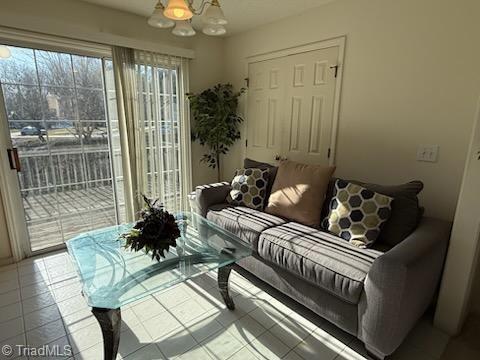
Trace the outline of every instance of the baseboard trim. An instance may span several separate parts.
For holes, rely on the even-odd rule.
[[[8,257],[10,258],[0,258],[0,267],[3,266],[9,265],[14,263],[13,257]]]

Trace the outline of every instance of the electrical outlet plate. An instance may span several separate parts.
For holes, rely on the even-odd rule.
[[[417,161],[430,162],[437,162],[438,157],[439,147],[438,145],[419,145],[417,151]]]

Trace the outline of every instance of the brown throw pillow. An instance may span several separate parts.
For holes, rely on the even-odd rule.
[[[283,161],[279,166],[267,207],[265,210],[268,213],[290,219],[309,226],[316,227],[320,226],[322,205],[324,200],[329,181],[336,167],[330,167],[315,165],[308,165],[290,161]]]

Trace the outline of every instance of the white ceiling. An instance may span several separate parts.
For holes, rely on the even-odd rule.
[[[261,25],[268,23],[290,16],[301,13],[310,9],[335,0],[219,0],[229,24],[227,26],[228,36],[252,29]],[[87,2],[128,12],[147,17],[152,13],[157,0],[81,0]],[[200,23],[198,19],[193,22],[194,27],[199,28]],[[202,0],[195,0],[194,4],[198,6]],[[163,0],[165,5],[167,0]]]

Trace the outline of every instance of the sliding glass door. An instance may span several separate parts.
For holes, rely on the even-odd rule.
[[[8,184],[0,184],[4,190],[13,194],[8,204],[11,214],[24,214],[25,220],[18,215],[13,220],[15,228],[21,230],[14,243],[21,248],[16,252],[34,253],[63,246],[66,241],[81,233],[124,222],[138,216],[135,211],[142,207],[141,194],[158,200],[171,212],[184,210],[190,188],[190,132],[184,95],[188,92],[188,60],[181,58],[125,48],[133,54],[130,64],[131,72],[128,95],[118,78],[122,67],[108,58],[20,47],[8,46],[12,56],[0,59],[0,81],[4,111],[0,115],[0,128],[7,130],[9,136],[0,138],[7,148],[11,171]],[[117,105],[124,106],[126,100],[133,111],[126,116],[124,107],[117,111]],[[117,100],[117,89],[124,96]],[[28,232],[28,245],[23,243]],[[108,57],[109,49],[101,54]],[[12,176],[16,169],[18,177]],[[8,167],[4,159],[2,166]]]
[[[135,69],[137,74],[139,131],[139,147],[144,150],[141,167],[145,175],[142,179],[142,192],[148,196],[160,200],[168,211],[178,211],[183,209],[184,188],[181,175],[185,173],[182,162],[182,156],[184,149],[181,143],[181,134],[180,113],[178,97],[179,80],[178,76],[179,70],[177,64],[170,62],[164,57],[157,57],[150,53],[137,52]]]
[[[100,58],[10,46],[11,58],[0,59],[0,79],[12,145],[17,152],[19,161],[18,178],[31,250],[36,251],[58,246],[77,234],[90,230],[116,224],[123,221],[123,192],[121,158],[118,136],[113,78],[107,75],[111,72],[111,63]],[[10,157],[14,166],[15,150]]]

